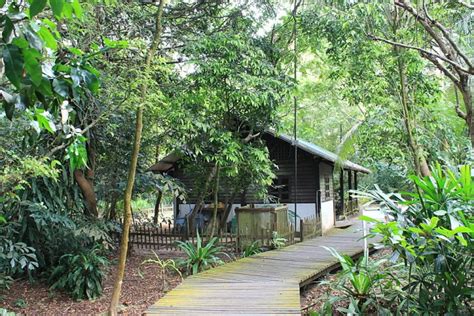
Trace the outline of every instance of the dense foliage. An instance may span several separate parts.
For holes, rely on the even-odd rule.
[[[381,244],[393,251],[390,260],[375,261],[365,258],[356,264],[346,256],[332,252],[341,262],[344,271],[331,286],[342,291],[344,295],[330,298],[329,302],[344,300],[345,305],[337,310],[346,313],[363,313],[376,312],[384,314],[393,313],[421,314],[419,313],[464,315],[473,314],[472,305],[474,265],[472,256],[474,233],[474,183],[472,179],[470,167],[466,166],[451,170],[438,165],[432,169],[432,176],[422,178],[415,176],[410,177],[416,190],[403,195],[384,192],[377,188],[361,195],[379,203],[385,213],[392,221],[382,222],[363,215],[362,219],[375,224],[369,236],[379,236]],[[332,307],[327,303],[324,308],[324,313],[331,313]]]
[[[468,184],[467,167],[460,179],[455,173],[444,175],[442,166],[433,171],[433,178],[407,179],[408,174],[429,175],[428,164],[438,162],[443,166],[472,163],[472,98],[469,105],[472,83],[472,9],[455,1],[412,2],[323,1],[315,3],[295,2],[293,11],[286,2],[258,0],[244,1],[156,1],[0,0],[0,103],[0,288],[8,288],[14,278],[48,280],[54,289],[64,289],[77,299],[99,297],[108,252],[115,249],[110,233],[121,231],[117,223],[124,218],[124,204],[132,206],[135,220],[140,208],[155,208],[155,225],[163,203],[192,196],[198,201],[189,218],[191,222],[206,199],[221,202],[218,195],[226,188],[224,220],[212,222],[212,232],[224,227],[235,198],[250,190],[265,198],[277,170],[261,137],[266,130],[291,131],[293,127],[293,96],[296,96],[298,135],[371,168],[374,173],[362,180],[367,188],[376,182],[383,190],[398,192],[416,187],[422,192],[412,197],[408,213],[391,211],[396,218],[404,218],[410,228],[398,230],[380,224],[378,233],[396,234],[398,243],[391,246],[412,266],[413,277],[410,308],[416,310],[428,305],[433,308],[454,310],[447,297],[462,305],[467,294],[458,289],[471,280],[455,273],[448,279],[446,269],[459,271],[471,264],[465,255],[471,250],[472,235],[464,227],[470,227],[472,204],[467,203],[471,193],[458,187]],[[149,173],[150,166],[171,153],[187,164],[186,172],[196,179],[194,191],[168,176]],[[185,267],[194,274],[207,266],[220,263],[214,239],[205,245],[180,244],[189,256]],[[443,256],[423,256],[409,247],[429,247],[431,251],[444,250]],[[134,142],[135,114],[141,112],[142,137]],[[280,248],[286,241],[274,235],[273,248]],[[123,194],[127,186],[134,201],[127,204]],[[246,249],[245,256],[259,252],[258,244]],[[433,57],[434,53],[445,54],[438,65]],[[174,263],[156,260],[157,265],[174,267]],[[133,144],[136,148],[136,167],[131,161]],[[446,54],[442,42],[452,47],[452,54]],[[454,36],[447,36],[441,28],[447,27]],[[402,43],[413,43],[417,48],[402,47]],[[431,304],[431,298],[437,298],[443,305]],[[423,302],[415,304],[414,294]]]

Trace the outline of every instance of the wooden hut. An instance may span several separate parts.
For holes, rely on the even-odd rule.
[[[345,193],[346,190],[357,189],[358,175],[370,173],[368,169],[349,161],[340,161],[337,155],[315,144],[299,139],[295,142],[293,138],[283,134],[277,134],[270,131],[263,134],[262,138],[268,147],[270,158],[278,167],[274,184],[269,190],[270,195],[275,197],[275,202],[287,204],[290,212],[295,213],[297,218],[305,218],[316,217],[320,218],[323,233],[335,225],[336,217],[336,193],[339,201],[339,212],[353,211],[357,208],[357,201]],[[188,189],[192,190],[195,182],[193,178],[183,172],[178,156],[170,154],[148,169],[157,173],[166,173],[181,180]],[[252,192],[247,191],[234,201],[233,209],[243,205],[252,204],[257,207],[261,205],[269,205],[268,201],[259,200]],[[187,214],[191,212],[196,202],[191,195],[185,204],[179,201],[174,201],[175,219],[185,218]],[[334,188],[335,165],[341,168],[338,172],[340,176],[338,190]],[[232,211],[227,219],[229,221],[234,217],[235,213]],[[297,149],[297,162],[295,165],[295,144]],[[295,220],[295,225],[299,227],[299,222]]]

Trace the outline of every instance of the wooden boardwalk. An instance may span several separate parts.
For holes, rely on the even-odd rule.
[[[338,252],[354,256],[360,254],[363,250],[363,241],[359,240],[363,234],[359,223],[345,229],[334,229],[327,235],[292,245],[279,250],[265,252],[248,258],[244,258],[186,278],[181,285],[170,292],[148,309],[147,315],[301,315],[300,300],[300,286],[307,281],[324,274],[338,262],[323,246],[334,247]]]

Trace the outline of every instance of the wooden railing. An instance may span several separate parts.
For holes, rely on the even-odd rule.
[[[313,215],[313,216],[306,218],[301,219],[300,222],[300,235],[301,241],[317,237],[322,235],[322,227],[321,220],[320,216]]]
[[[245,247],[257,241],[260,247],[269,248],[273,246],[273,237],[286,238],[286,245],[296,243],[295,235],[300,235],[299,241],[310,239],[321,235],[321,219],[318,215],[300,220],[300,232],[296,232],[293,223],[287,223],[288,227],[284,229],[278,226],[276,222],[272,225],[261,227],[257,225],[251,225],[250,229],[239,229],[234,233],[222,230],[218,230],[214,235],[217,239],[217,245],[222,247],[224,251],[237,253],[242,251]],[[186,241],[197,244],[197,232],[205,245],[210,239],[210,229],[202,228],[197,231],[189,232],[185,225],[174,225],[170,223],[153,224],[150,222],[141,222],[133,225],[130,230],[129,239],[129,246],[142,249],[171,250],[181,250],[178,246],[178,241]],[[121,233],[114,233],[113,236],[116,242],[120,241]]]

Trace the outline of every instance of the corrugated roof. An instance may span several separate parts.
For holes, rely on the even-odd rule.
[[[297,139],[297,147],[304,151],[334,163],[338,162],[340,160],[337,154],[331,152],[319,146],[301,139]],[[348,169],[353,170],[364,173],[370,173],[371,171],[364,167],[347,160],[343,160],[341,164],[344,169]],[[287,135],[281,133],[277,134],[276,132],[272,131],[266,132],[273,136],[283,140],[294,146],[294,138]]]

